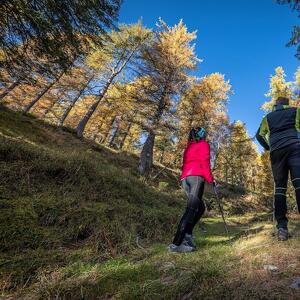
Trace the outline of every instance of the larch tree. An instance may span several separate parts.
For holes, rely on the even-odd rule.
[[[226,81],[223,74],[217,73],[213,73],[202,78],[191,84],[182,95],[177,108],[177,116],[179,124],[179,129],[177,134],[178,140],[178,152],[181,152],[186,142],[189,131],[194,127],[204,127],[208,133],[213,146],[213,156],[216,156],[220,144],[224,135],[223,130],[228,123],[227,108],[227,104],[230,93],[232,93],[229,81]]]
[[[260,193],[266,200],[270,202],[273,201],[274,186],[274,182],[272,172],[270,160],[270,156],[268,151],[264,151],[261,155],[260,160],[261,158],[261,168],[258,177],[260,181]]]
[[[59,120],[59,125],[63,127],[64,123],[68,116],[71,111],[79,99],[81,99],[89,89],[90,85],[94,78],[94,74],[90,72],[87,74],[85,74],[83,80],[81,77],[80,82],[79,86],[78,84],[76,91],[74,88],[73,94],[72,96],[67,98],[63,100],[63,104],[62,113]]]
[[[154,159],[161,164],[165,164],[167,166],[171,167],[175,166],[174,161],[174,156],[176,148],[175,145],[175,135],[170,133],[169,129],[161,132],[161,134],[156,137],[156,141],[154,149]]]
[[[118,97],[114,99],[112,106],[114,110],[118,112],[118,118],[116,121],[115,126],[112,130],[108,146],[115,147],[121,149],[126,145],[133,149],[135,145],[129,145],[130,142],[133,143],[137,141],[136,139],[141,135],[141,130],[138,130],[138,117],[139,103],[131,96],[134,89],[134,81],[124,84],[121,88],[120,85],[116,87],[118,91]]]
[[[22,83],[22,81],[18,79],[17,81],[16,79],[11,77],[7,70],[3,69],[2,70],[0,69],[1,74],[0,77],[0,102],[8,95],[18,86]]]
[[[105,142],[109,147],[118,148],[118,149],[122,148],[129,133],[131,128],[132,123],[136,115],[137,107],[137,103],[132,99],[127,91],[133,87],[131,82],[122,84],[117,82],[110,86],[105,97],[106,106],[110,111],[109,115],[112,117],[108,118],[104,118],[102,122],[107,129],[102,142]],[[90,123],[95,122],[96,118],[93,117]],[[102,109],[101,108],[104,103],[102,101],[102,105],[100,104],[98,108]],[[94,113],[100,114],[98,110]],[[98,116],[101,118],[103,116]]]
[[[299,107],[300,105],[300,67],[298,67],[295,73],[295,80],[293,86],[293,92],[295,100],[296,105]]]
[[[220,152],[218,158],[216,174],[218,174],[218,178],[222,178],[227,183],[238,185],[242,187],[255,190],[257,189],[256,176],[259,166],[259,155],[257,147],[249,136],[246,129],[245,124],[240,121],[237,121],[231,125],[225,142],[220,149]]]
[[[44,85],[49,85],[49,81],[55,79],[60,73],[64,73],[67,68],[63,68],[57,64],[50,62],[48,57],[45,55],[42,57],[37,58],[35,52],[33,52],[34,47],[34,43],[32,41],[28,43],[26,53],[26,66],[22,66],[11,64],[5,65],[5,56],[1,55],[1,49],[0,52],[0,81],[4,83],[6,90],[0,95],[0,101],[20,85],[29,84],[36,87],[36,88],[40,87],[40,90],[44,89]],[[22,47],[21,45],[17,47]],[[15,58],[10,58],[13,60]]]
[[[157,26],[153,43],[151,46],[143,48],[142,62],[139,66],[139,71],[144,77],[144,83],[141,87],[140,100],[142,104],[139,112],[148,117],[142,126],[145,132],[145,142],[141,152],[139,166],[139,172],[143,175],[148,174],[153,164],[153,150],[155,142],[155,137],[162,128],[168,128],[172,130],[173,126],[172,122],[173,118],[174,110],[178,95],[189,80],[188,72],[196,67],[198,60],[194,52],[194,48],[191,43],[197,37],[195,32],[190,33],[182,21],[172,27],[167,26],[161,19]]]
[[[131,150],[135,152],[139,145],[139,140],[142,134],[144,121],[148,117],[143,115],[142,106],[144,96],[143,89],[147,84],[150,89],[150,83],[143,77],[137,77],[131,81],[121,84],[114,84],[115,89],[109,89],[107,97],[111,103],[111,109],[115,111],[115,115],[119,117],[115,125],[117,125],[112,130],[110,144],[119,149]]]
[[[32,84],[28,82],[23,82],[19,84],[13,89],[8,93],[7,93],[4,98],[0,101],[8,107],[15,110],[21,111],[25,105],[31,101],[33,95],[37,94],[39,92],[39,88],[35,85]],[[42,77],[41,80],[43,80]]]
[[[8,71],[3,68],[0,68],[0,102],[2,101],[4,97],[5,97],[17,87],[19,83],[12,79],[12,78]],[[1,53],[0,55],[0,61],[1,59]]]
[[[44,81],[44,84],[38,93],[34,96],[32,100],[24,106],[23,111],[24,113],[28,113],[42,98],[45,94],[49,92],[60,80],[70,69],[71,67],[70,65],[69,68],[66,70],[60,70],[59,73],[54,76],[49,77],[49,76],[46,77]]]
[[[265,96],[271,98],[271,99],[263,104],[262,107],[263,110],[269,112],[272,108],[275,103],[276,99],[281,96],[291,98],[292,96],[292,83],[286,81],[286,75],[282,67],[277,67],[275,70],[275,75],[271,75],[270,80],[270,87],[268,92]]]
[[[78,122],[87,111],[88,110],[90,105],[96,100],[96,95],[90,94],[86,94],[88,95],[83,95],[74,105],[72,109],[70,111],[67,118],[66,118],[64,122],[64,126],[69,127],[75,129],[78,124]]]
[[[82,137],[86,126],[88,122],[105,96],[109,88],[120,74],[124,71],[131,61],[139,57],[141,50],[151,37],[151,30],[144,28],[140,22],[139,23],[130,25],[121,25],[118,31],[112,31],[108,36],[102,48],[96,47],[89,57],[87,59],[87,64],[99,72],[99,77],[94,80],[99,80],[100,89],[99,90],[95,102],[92,103],[84,116],[83,116],[78,124],[76,129],[78,137]]]
[[[32,112],[36,114],[43,113],[42,117],[62,127],[70,112],[79,99],[84,96],[90,94],[92,87],[91,83],[94,77],[94,74],[90,68],[88,68],[79,61],[72,69],[59,80],[49,92],[45,94],[34,108]]]

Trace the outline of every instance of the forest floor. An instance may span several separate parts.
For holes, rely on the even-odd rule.
[[[230,185],[220,190],[224,204],[231,236],[226,236],[223,225],[217,211],[213,193],[208,188],[205,193],[205,199],[211,211],[203,220],[205,230],[198,226],[195,230],[197,251],[189,254],[172,254],[167,251],[168,244],[171,240],[186,202],[185,196],[178,186],[177,174],[160,166],[154,168],[155,179],[146,181],[138,176],[137,167],[138,157],[130,153],[120,152],[86,141],[77,139],[67,128],[63,130],[42,122],[32,117],[13,112],[0,106],[0,299],[146,299],[300,299],[300,288],[296,285],[300,278],[300,224],[298,216],[291,216],[290,228],[294,237],[286,242],[279,242],[272,235],[272,222],[269,207],[270,201],[261,199],[256,194],[242,191]]]
[[[39,276],[38,282],[28,288],[24,287],[16,294],[7,295],[0,299],[300,299],[300,253],[299,242],[300,222],[295,220],[291,222],[290,228],[294,236],[288,242],[279,242],[272,234],[272,224],[268,222],[251,222],[251,217],[229,217],[230,238],[225,235],[223,225],[219,218],[206,218],[201,229],[197,227],[196,236],[197,251],[189,254],[175,254],[167,252],[167,244],[158,243],[142,248],[138,248],[129,254],[109,259],[104,262],[89,260],[84,261],[80,255],[71,263],[62,267],[58,267],[48,272],[44,270]],[[57,255],[64,249],[57,249]],[[143,247],[142,239],[139,246]]]

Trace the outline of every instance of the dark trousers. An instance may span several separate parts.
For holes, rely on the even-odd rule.
[[[274,151],[270,153],[272,168],[272,170],[275,183],[274,200],[274,210],[275,216],[277,223],[277,228],[283,228],[287,229],[288,220],[286,215],[287,211],[286,195],[289,172],[290,173],[292,182],[295,189],[296,198],[299,212],[300,214],[300,143],[297,143]]]
[[[202,199],[205,183],[204,179],[200,176],[189,176],[182,180],[182,186],[186,193],[188,198],[188,201],[186,209],[179,223],[178,228],[173,241],[173,244],[179,246],[182,242],[184,238],[185,234],[192,234],[193,229],[205,211],[205,205]]]

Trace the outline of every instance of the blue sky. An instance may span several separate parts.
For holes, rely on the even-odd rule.
[[[296,13],[291,11],[287,5],[278,5],[272,0],[235,0],[221,1],[187,0],[183,1],[157,0],[148,1],[144,0],[124,0],[120,15],[120,22],[129,23],[136,22],[141,16],[145,25],[153,28],[159,17],[172,26],[182,18],[190,31],[197,30],[196,51],[199,58],[203,59],[196,74],[200,77],[213,72],[219,72],[223,74],[230,80],[235,94],[230,97],[229,114],[231,121],[239,119],[246,123],[250,135],[254,135],[264,113],[260,109],[261,104],[266,100],[264,94],[268,91],[269,77],[274,72],[274,68],[280,65],[285,69],[288,81],[292,79],[299,62],[294,56],[296,50],[294,46],[289,48],[285,46],[289,39],[293,25],[300,23]]]

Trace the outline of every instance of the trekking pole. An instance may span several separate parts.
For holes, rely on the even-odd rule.
[[[225,230],[228,237],[229,237],[229,232],[227,224],[224,216],[224,212],[222,207],[220,198],[217,191],[216,186],[214,183],[213,186],[214,191],[217,201],[218,205],[223,221]]]

